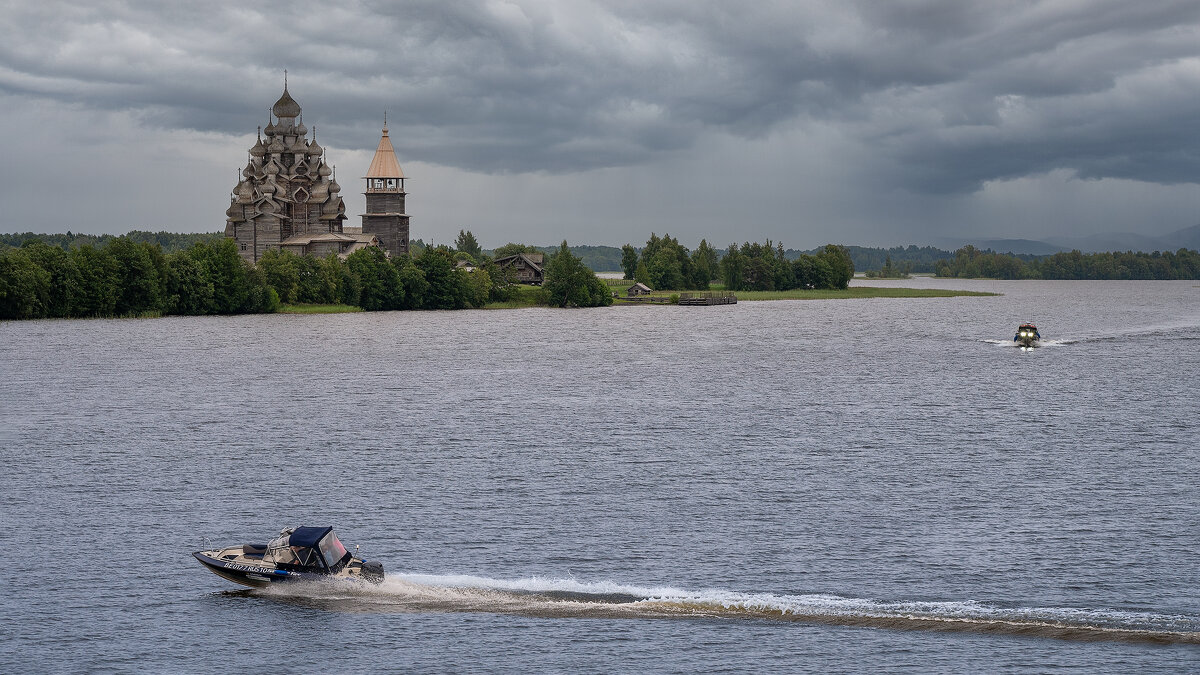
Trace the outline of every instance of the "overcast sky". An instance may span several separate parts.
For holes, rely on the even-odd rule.
[[[337,170],[353,225],[363,209],[361,177],[377,144],[384,110],[408,185],[413,237],[445,243],[466,227],[483,242],[641,244],[651,231],[674,234],[685,244],[771,239],[799,249],[831,242],[866,245],[923,244],[968,237],[1025,238],[1115,232],[1165,233],[1200,222],[1200,6],[1196,0],[940,0],[740,2],[721,0],[306,2],[277,3],[0,0],[0,123],[5,132],[0,231],[124,233],[129,230],[221,231],[235,176],[288,75],[289,89]]]

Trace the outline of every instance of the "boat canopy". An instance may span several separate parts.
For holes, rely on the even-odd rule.
[[[332,571],[342,562],[351,556],[334,533],[332,527],[298,527],[291,530],[284,530],[279,537],[271,541],[268,546],[268,554],[272,560],[278,563],[321,568],[323,558],[325,567]]]
[[[321,539],[326,533],[331,532],[333,528],[329,527],[297,527],[290,533],[288,544],[292,546],[315,547]]]

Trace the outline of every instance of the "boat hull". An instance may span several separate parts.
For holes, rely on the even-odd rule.
[[[315,581],[339,579],[365,581],[371,583],[381,583],[384,578],[383,567],[377,562],[367,562],[357,558],[351,558],[350,562],[334,574],[317,573],[279,569],[269,564],[256,564],[234,559],[224,559],[211,555],[211,551],[201,551],[191,554],[208,570],[221,577],[238,584],[254,588],[260,588],[294,581]]]
[[[314,579],[321,579],[323,575],[309,574],[280,570],[267,566],[248,565],[240,563],[220,560],[200,552],[194,552],[193,556],[204,566],[215,574],[230,581],[249,587],[260,588],[287,581],[300,580],[307,578]]]

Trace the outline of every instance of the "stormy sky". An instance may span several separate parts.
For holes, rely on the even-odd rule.
[[[361,177],[378,142],[384,110],[408,184],[414,237],[445,243],[466,227],[487,247],[507,242],[621,244],[668,232],[686,244],[771,239],[799,249],[827,243],[878,245],[939,243],[972,237],[1039,239],[1113,232],[1164,233],[1200,223],[1200,4],[1192,0],[1009,0],[855,0],[739,3],[720,0],[281,2],[0,1],[0,114],[5,148],[2,231],[122,233],[131,230],[222,231],[230,191],[288,70],[289,89],[337,170],[353,225],[363,209]]]

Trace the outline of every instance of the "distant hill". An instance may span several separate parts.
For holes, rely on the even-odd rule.
[[[1175,251],[1181,248],[1200,251],[1200,224],[1164,235],[1155,236],[1137,233],[1108,233],[1071,237],[1050,237],[1045,240],[1015,239],[943,239],[936,242],[938,246],[954,250],[971,243],[978,249],[1018,255],[1044,256],[1075,250],[1086,253],[1135,251],[1133,252]]]
[[[1177,250],[1180,248],[1184,248],[1192,250],[1200,250],[1200,224],[1186,228],[1184,228],[1160,238],[1168,244],[1170,250]]]
[[[1171,248],[1162,238],[1134,233],[1106,233],[1075,237],[1060,237],[1047,240],[1067,250],[1078,250],[1085,253],[1126,251],[1143,252],[1161,251],[1165,249]]]
[[[589,245],[568,246],[574,256],[579,257],[584,264],[594,272],[611,272],[622,271],[621,263],[622,251],[620,247]],[[539,250],[547,254],[558,252],[559,246],[539,246]]]
[[[1111,233],[1090,235],[1081,237],[1061,237],[1048,239],[1047,242],[1060,246],[1065,250],[1078,250],[1085,253],[1108,252],[1122,252],[1129,251],[1150,253],[1156,251],[1176,251],[1181,248],[1192,250],[1200,250],[1200,225],[1195,225],[1163,235],[1154,236],[1137,233]]]

